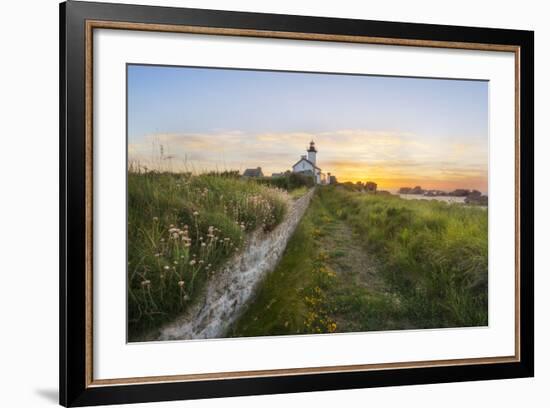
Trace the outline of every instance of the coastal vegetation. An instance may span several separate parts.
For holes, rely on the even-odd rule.
[[[488,216],[487,211],[468,208],[463,205],[421,200],[407,201],[394,196],[362,195],[334,189],[320,190],[321,196],[327,207],[341,219],[353,226],[368,252],[378,260],[378,269],[390,291],[400,298],[401,308],[407,320],[417,328],[434,327],[476,326],[487,324],[488,246]]]
[[[215,279],[216,271],[235,253],[240,249],[247,233],[259,228],[270,231],[282,220],[287,210],[287,203],[291,199],[286,191],[243,179],[233,172],[213,173],[198,175],[140,171],[135,170],[128,172],[128,340],[134,340],[147,331],[154,329],[182,314],[200,294],[207,279]]]
[[[314,186],[314,182],[312,177],[299,173],[288,172],[272,177],[264,177],[256,179],[259,183],[282,189],[289,191],[300,188],[310,188]]]
[[[483,326],[488,323],[487,292],[488,223],[486,211],[457,204],[420,200],[408,201],[392,195],[362,193],[342,186],[319,187],[311,205],[288,245],[280,263],[274,272],[268,276],[253,302],[230,331],[230,336],[250,336],[284,334],[345,332],[354,331]]]
[[[284,255],[275,270],[266,276],[252,301],[229,331],[228,336],[248,336],[478,326],[487,325],[487,288],[488,228],[487,211],[462,205],[428,200],[405,200],[385,192],[371,191],[358,183],[317,186],[312,202],[287,245]],[[282,221],[292,200],[303,196],[311,187],[307,177],[287,175],[277,178],[243,178],[236,172],[212,172],[199,175],[134,170],[128,173],[128,337],[132,342],[183,314],[202,294],[206,283],[242,248],[248,233],[262,228],[267,234]]]

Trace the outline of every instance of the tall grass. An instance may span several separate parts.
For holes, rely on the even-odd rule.
[[[286,192],[225,174],[210,174],[198,175],[131,171],[128,176],[128,336],[130,341],[134,340],[184,312],[200,295],[205,282],[214,276],[221,265],[241,248],[247,232],[261,228],[268,231],[274,228],[283,218],[287,209],[288,196]]]
[[[416,328],[471,326],[487,325],[488,318],[488,215],[486,210],[466,207],[462,205],[422,200],[407,201],[394,196],[373,195],[349,192],[329,187],[320,189],[319,194],[326,206],[338,217],[353,225],[369,251],[376,257],[392,292],[399,294],[407,318]]]

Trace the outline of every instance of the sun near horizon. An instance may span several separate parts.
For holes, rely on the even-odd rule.
[[[335,175],[339,182],[374,181],[381,190],[395,190],[401,187],[416,187],[448,191],[461,188],[488,192],[488,82],[481,81],[324,74],[247,70],[128,65],[128,159],[151,168],[161,168],[179,171],[245,170],[260,167],[266,176],[288,170],[305,154],[309,141],[314,140],[318,149],[317,164],[323,172]]]

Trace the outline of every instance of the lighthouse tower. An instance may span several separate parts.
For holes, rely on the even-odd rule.
[[[307,151],[307,158],[315,167],[316,163],[316,156],[317,150],[316,150],[314,141],[312,140],[310,143],[310,145]]]

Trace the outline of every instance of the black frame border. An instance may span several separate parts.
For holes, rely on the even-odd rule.
[[[530,31],[314,17],[163,7],[70,1],[60,4],[59,14],[60,34],[60,119],[60,316],[60,404],[67,406],[82,406],[267,394],[346,389],[526,377],[534,377],[534,32]],[[452,365],[445,366],[313,374],[122,385],[86,386],[86,283],[85,279],[86,167],[85,33],[87,20],[96,20],[276,31],[437,41],[511,45],[520,47],[520,123],[521,145],[519,149],[520,175],[520,260],[520,361],[507,363]]]

